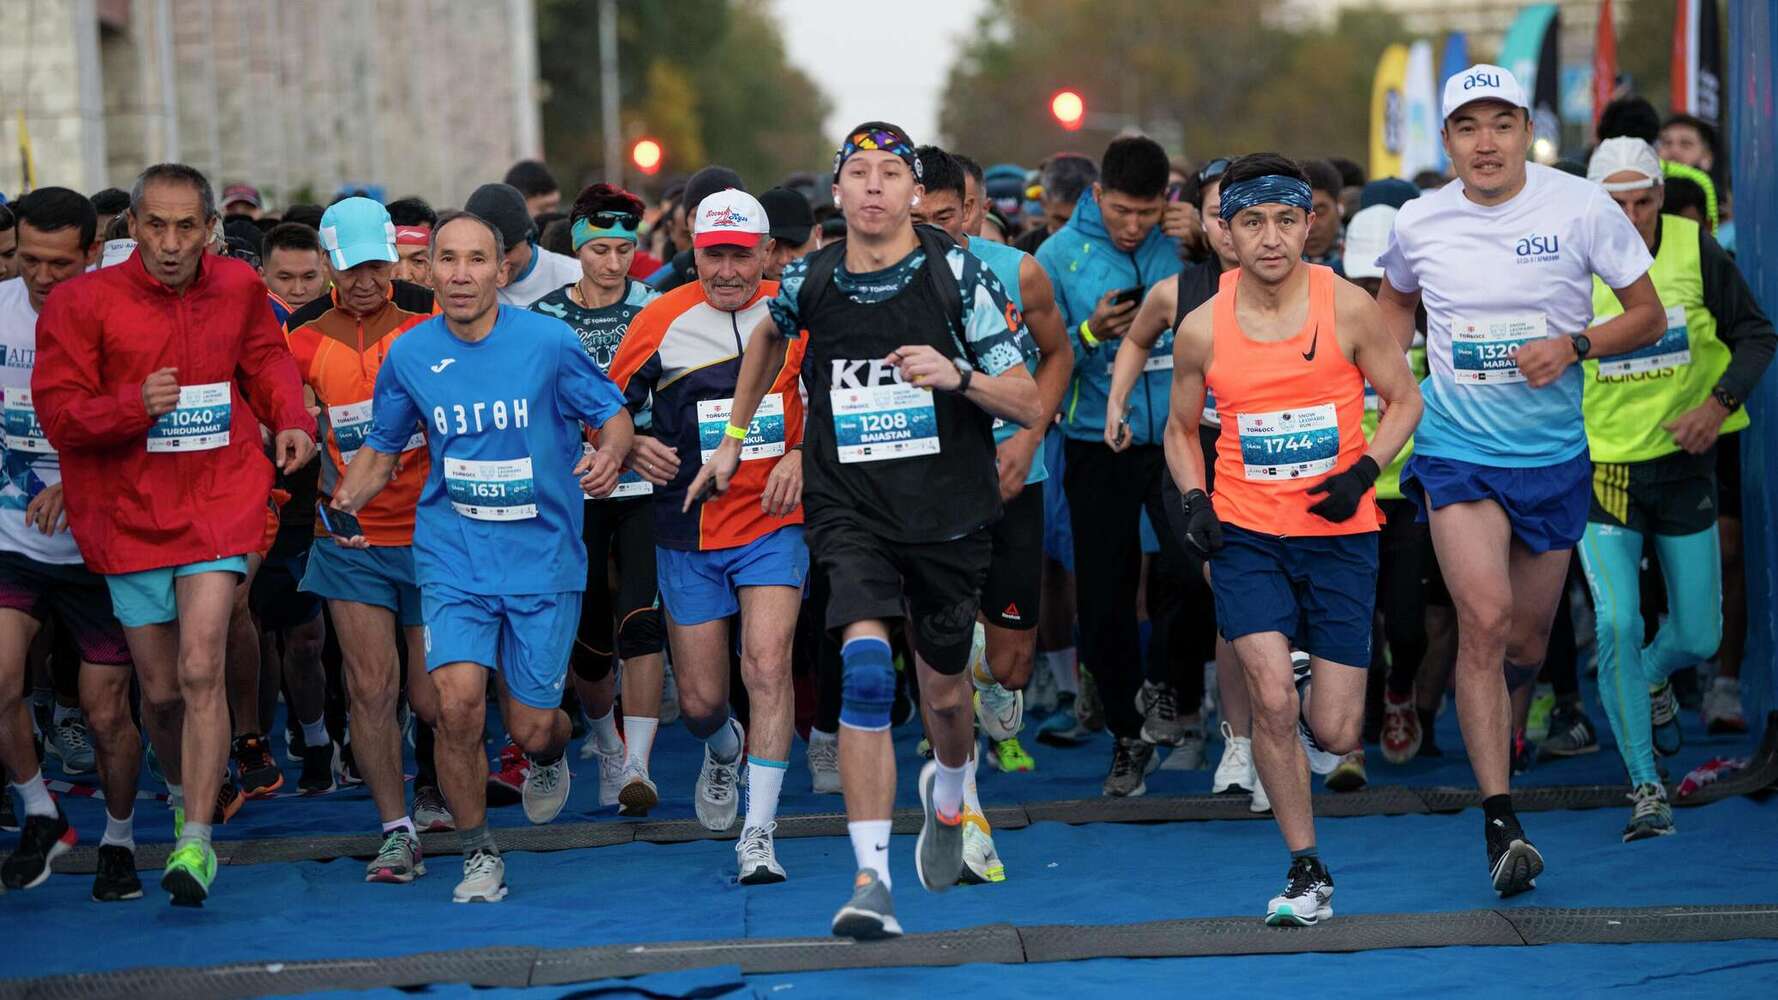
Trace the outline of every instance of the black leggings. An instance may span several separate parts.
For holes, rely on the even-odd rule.
[[[590,682],[602,681],[611,671],[617,658],[632,658],[661,652],[664,647],[664,626],[658,602],[652,497],[587,501],[583,535],[588,553],[588,579],[572,661],[576,676]],[[615,554],[618,572],[618,586],[615,602],[609,584],[609,562]]]
[[[1416,522],[1416,510],[1411,500],[1379,500],[1387,519],[1380,532],[1377,607],[1383,621],[1383,631],[1390,655],[1387,685],[1391,694],[1403,699],[1412,692],[1417,674],[1428,648],[1428,638],[1425,626],[1426,576],[1431,548],[1429,525]]]

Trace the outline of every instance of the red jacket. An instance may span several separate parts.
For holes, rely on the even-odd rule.
[[[39,318],[32,388],[38,417],[60,457],[68,520],[90,569],[103,574],[119,574],[252,553],[262,549],[273,469],[263,450],[258,425],[316,433],[316,424],[305,408],[299,373],[269,304],[263,283],[247,264],[225,257],[205,256],[196,279],[183,293],[175,293],[146,272],[138,250],[126,262],[69,280],[52,291]],[[149,431],[157,422],[147,414],[141,391],[145,377],[162,367],[176,367],[180,387],[226,384],[229,400],[227,443],[207,450],[149,451]]]

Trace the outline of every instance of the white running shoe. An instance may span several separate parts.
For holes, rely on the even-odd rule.
[[[497,902],[505,898],[508,889],[504,881],[504,863],[500,854],[485,850],[477,850],[464,860],[464,876],[453,892],[453,901],[459,903],[483,902],[488,903]]]
[[[984,734],[994,743],[1003,742],[1018,736],[1023,727],[1024,691],[1010,691],[995,681],[984,687],[978,688],[974,694],[975,715]]]
[[[1250,737],[1236,737],[1231,726],[1226,720],[1219,724],[1224,743],[1224,750],[1213,777],[1213,795],[1234,791],[1247,792],[1253,787],[1254,768]]]
[[[639,765],[626,765],[617,799],[620,816],[646,816],[659,801],[658,789],[646,770]]]
[[[786,881],[786,873],[776,859],[773,839],[776,823],[772,822],[762,826],[748,827],[744,829],[736,845],[738,860],[738,882],[744,885],[773,884]]]
[[[838,734],[828,734],[812,728],[807,746],[807,761],[810,772],[813,792],[819,794],[841,794],[842,787],[838,763]]]
[[[737,818],[739,769],[743,755],[738,752],[735,760],[725,764],[717,761],[706,744],[703,762],[696,784],[694,799],[696,817],[705,828],[713,832],[725,832],[733,826]],[[739,722],[730,721],[739,730]]]
[[[601,807],[618,804],[620,791],[624,785],[627,751],[621,743],[615,752],[608,753],[598,748],[594,739],[589,736],[581,752],[582,759],[597,757],[599,770],[599,800]]]
[[[1003,861],[998,857],[992,837],[991,829],[985,816],[965,806],[963,821],[963,868],[959,878],[960,884],[984,884],[1004,881],[1006,876]]]
[[[1268,926],[1311,926],[1332,916],[1331,897],[1334,890],[1333,880],[1319,860],[1312,857],[1294,859],[1288,874],[1287,886],[1284,892],[1270,901],[1265,921]]]
[[[1250,812],[1257,814],[1263,814],[1271,811],[1271,805],[1256,768],[1252,775],[1252,792],[1250,802]]]
[[[522,788],[521,796],[525,813],[530,822],[540,825],[548,823],[558,816],[567,801],[571,785],[571,777],[565,754],[552,765],[542,765],[533,760]]]
[[[675,675],[671,661],[669,659],[664,662],[661,700],[659,714],[659,726],[663,729],[679,720],[681,712]]]

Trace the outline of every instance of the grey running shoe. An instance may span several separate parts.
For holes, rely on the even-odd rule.
[[[55,723],[50,728],[47,749],[60,759],[62,772],[69,775],[87,774],[95,769],[95,754],[88,728],[82,714],[76,712]]]
[[[1112,797],[1136,797],[1146,794],[1145,777],[1155,763],[1155,749],[1153,745],[1139,738],[1120,738],[1115,741],[1112,765],[1102,787],[1103,794]]]
[[[1161,769],[1194,771],[1203,769],[1206,761],[1206,737],[1202,725],[1194,723],[1183,726],[1183,739],[1161,764]]]
[[[902,929],[894,914],[891,892],[880,880],[873,869],[860,869],[855,877],[854,892],[850,900],[836,914],[831,925],[832,935],[862,941],[898,937],[902,934]]]
[[[1080,693],[1075,704],[1076,715],[1081,725],[1091,732],[1099,732],[1105,728],[1105,718],[1104,707],[1096,681],[1091,672],[1083,666],[1079,670],[1079,681]]]
[[[695,813],[700,823],[711,832],[725,832],[735,824],[738,810],[738,774],[742,756],[738,753],[735,760],[727,763],[717,761],[706,745],[702,765],[696,784],[694,799]]]
[[[533,824],[547,824],[557,817],[567,801],[571,786],[571,778],[566,756],[561,754],[553,764],[544,765],[532,759],[521,793],[525,814]]]
[[[949,822],[939,818],[932,800],[938,766],[935,761],[926,763],[919,775],[919,788],[925,818],[916,845],[916,867],[922,883],[930,892],[942,892],[956,884],[963,866],[962,807]]]
[[[496,852],[485,850],[477,850],[465,858],[463,868],[464,876],[453,892],[453,901],[459,903],[485,902],[490,903],[504,899],[508,891],[504,879],[504,859]]]
[[[1650,692],[1650,703],[1654,750],[1662,756],[1675,756],[1683,747],[1683,738],[1678,719],[1679,701],[1670,682],[1665,682]]]
[[[421,787],[416,790],[413,805],[413,818],[417,829],[423,832],[440,832],[454,830],[454,820],[438,789],[433,787]]]
[[[1135,696],[1135,707],[1144,718],[1140,733],[1142,738],[1152,744],[1177,747],[1183,743],[1187,729],[1179,709],[1177,693],[1171,685],[1153,683],[1145,681]]]
[[[826,734],[812,729],[807,746],[807,762],[811,775],[812,791],[818,794],[832,794],[842,792],[838,763],[838,734]]]
[[[1671,835],[1676,832],[1671,809],[1663,785],[1648,783],[1636,787],[1629,796],[1633,804],[1632,817],[1622,833],[1624,842]]]
[[[786,872],[776,860],[773,837],[776,825],[774,821],[763,826],[747,827],[743,831],[736,846],[738,861],[738,882],[745,885],[769,884],[787,881]]]
[[[408,884],[426,873],[419,838],[404,829],[396,829],[388,833],[376,857],[367,866],[365,882],[387,884]]]

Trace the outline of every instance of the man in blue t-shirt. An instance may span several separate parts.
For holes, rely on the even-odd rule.
[[[553,818],[567,798],[570,780],[563,754],[572,727],[559,706],[587,576],[582,533],[583,495],[603,496],[613,491],[634,431],[620,394],[563,321],[496,303],[505,278],[500,230],[475,215],[461,214],[443,220],[434,232],[429,261],[443,314],[414,328],[392,346],[377,376],[372,430],[334,493],[333,509],[349,514],[366,504],[388,480],[416,424],[425,427],[432,466],[418,505],[414,538],[415,567],[422,594],[427,663],[441,700],[437,755],[444,792],[456,820],[466,862],[454,900],[495,902],[505,896],[504,864],[485,822],[486,758],[481,747],[487,670],[499,669],[511,733],[534,763],[525,790],[527,815],[536,823]],[[599,429],[599,448],[583,455],[582,424]],[[348,523],[334,533],[354,534]]]

